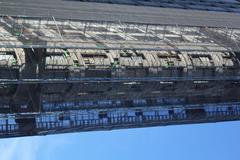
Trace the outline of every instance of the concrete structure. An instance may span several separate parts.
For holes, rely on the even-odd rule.
[[[212,122],[235,120],[240,120],[240,104],[239,100],[240,90],[240,30],[237,25],[232,27],[221,27],[225,22],[208,25],[204,25],[204,20],[195,24],[184,25],[176,24],[146,23],[140,19],[136,21],[97,21],[63,17],[58,15],[46,17],[35,17],[11,15],[2,15],[0,21],[0,138],[9,137],[52,134],[84,131],[107,130],[125,128]],[[196,11],[191,11],[207,14],[237,15],[236,20],[240,14],[235,13]],[[44,3],[57,5],[57,0],[52,0]],[[38,4],[31,1],[21,5],[25,6]],[[8,7],[17,3],[1,2]],[[216,5],[224,4],[223,9],[230,4],[220,3]],[[133,7],[126,5],[119,5],[124,8]],[[75,2],[65,2],[58,3],[74,4]],[[14,13],[7,10],[1,13]],[[237,6],[239,2],[231,2]],[[109,4],[102,4],[96,3],[96,6]],[[79,3],[88,4],[88,2],[76,2]],[[190,18],[188,23],[193,22]]]

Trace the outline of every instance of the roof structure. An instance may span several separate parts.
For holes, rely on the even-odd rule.
[[[141,0],[106,0],[102,1],[94,0],[79,1],[69,0],[44,0],[40,1],[26,0],[0,0],[0,138],[41,135],[128,128],[216,122],[240,120],[240,104],[239,100],[240,90],[240,25],[239,2],[234,0],[229,1],[219,0],[201,0],[197,1],[185,0],[151,0],[147,1]]]
[[[78,1],[56,0],[42,0],[41,2],[33,0],[1,0],[0,3],[1,4],[0,13],[2,15],[20,16],[35,17],[46,17],[48,18],[53,16],[56,18],[64,19],[87,20],[97,21],[126,22],[134,23],[157,24],[183,25],[200,26],[223,27],[236,28],[240,28],[239,3],[240,2],[234,1],[229,5],[227,4],[230,2],[211,2],[208,7],[203,5],[203,8],[209,8],[204,10],[195,9],[189,6],[189,5],[193,5],[193,1],[186,1],[190,4],[184,7],[186,9],[178,9],[180,8],[173,5],[179,1],[169,1],[172,5],[167,5],[164,7],[157,6],[150,7],[152,6],[141,5],[137,6],[131,5],[124,5],[120,3],[124,1],[113,1],[118,3],[114,4],[104,3],[93,3],[97,1],[85,2]],[[228,5],[230,8],[232,10],[223,10],[220,12],[214,8],[215,4],[220,6],[219,9],[223,5]],[[163,2],[159,1],[158,4],[164,4]],[[199,1],[199,3],[205,3],[200,1]],[[234,7],[230,7],[232,5]]]
[[[240,33],[240,29],[228,28],[202,27],[183,26],[175,25],[159,25],[145,24],[131,23],[115,22],[79,21],[59,19],[57,20],[53,17],[48,19],[24,18],[20,18],[5,16],[3,16],[0,21],[1,33],[1,39],[0,46],[7,48],[50,48],[95,49],[104,50],[102,49],[114,50],[129,49],[154,51],[235,51],[239,51]]]

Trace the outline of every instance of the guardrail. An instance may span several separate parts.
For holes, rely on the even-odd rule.
[[[62,133],[87,131],[104,130],[108,130],[124,128],[131,128],[144,127],[157,126],[174,125],[178,124],[201,123],[214,122],[236,120],[240,120],[240,110],[236,110],[228,111],[223,111],[205,112],[204,114],[194,115],[189,115],[185,113],[176,114],[168,115],[158,115],[136,116],[127,116],[113,117],[93,119],[82,119],[66,121],[62,120],[56,121],[50,121],[46,122],[42,121],[36,122],[35,130],[24,130],[20,128],[18,124],[0,124],[0,137],[2,138],[7,137],[27,135],[38,135],[53,134]]]

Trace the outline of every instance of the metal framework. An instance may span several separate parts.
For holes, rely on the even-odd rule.
[[[106,130],[126,128],[212,122],[236,120],[240,120],[240,106],[239,102],[240,88],[240,29],[225,28],[198,27],[171,25],[156,25],[116,22],[78,21],[56,19],[50,16],[48,19],[1,16],[0,21],[0,133],[1,138],[9,137],[40,135],[81,131]]]

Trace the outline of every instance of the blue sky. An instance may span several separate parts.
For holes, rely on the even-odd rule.
[[[226,122],[226,123],[187,125],[174,126],[124,130],[97,132],[79,133],[60,135],[56,135],[41,137],[32,137],[22,138],[4,139],[0,140],[0,160],[69,160],[97,160],[101,159],[108,160],[134,160],[132,159],[145,160],[147,159],[152,160],[232,160],[240,160],[240,122]]]

